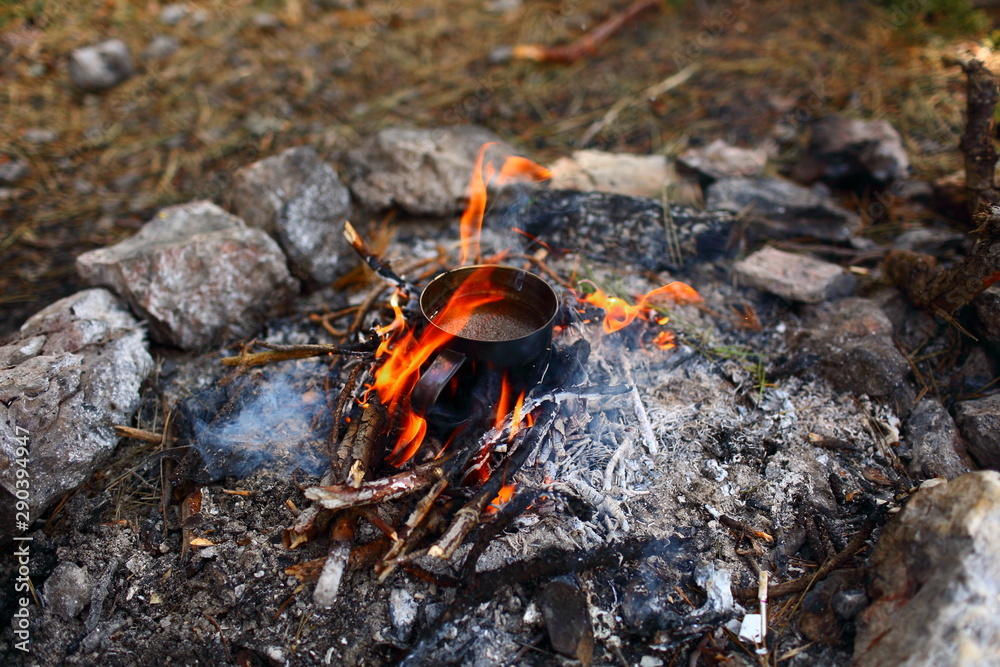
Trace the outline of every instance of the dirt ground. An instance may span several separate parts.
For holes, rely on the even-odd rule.
[[[190,11],[176,26],[164,25],[159,18],[164,2],[93,1],[17,2],[0,4],[0,161],[26,159],[30,175],[0,190],[0,334],[10,332],[40,307],[79,288],[72,261],[81,252],[129,237],[160,206],[204,197],[223,202],[234,170],[289,146],[310,144],[332,163],[359,139],[385,126],[481,123],[543,162],[582,147],[629,152],[675,154],[687,146],[720,137],[743,146],[777,139],[780,165],[795,155],[808,121],[832,113],[889,120],[904,134],[917,177],[935,179],[961,166],[956,147],[964,104],[961,73],[942,64],[942,56],[965,54],[990,59],[989,18],[961,9],[963,2],[916,0],[910,3],[772,1],[667,2],[633,22],[588,57],[569,65],[520,61],[492,64],[492,50],[517,43],[560,44],[570,42],[628,3],[587,0],[368,2],[349,0],[211,0],[186,3]],[[124,84],[99,96],[73,92],[65,65],[70,50],[108,38],[126,41],[138,72]],[[143,53],[158,34],[176,38],[178,51],[160,60]],[[907,225],[906,213],[891,209],[869,232],[884,233]],[[682,71],[684,82],[651,100],[646,90]],[[264,11],[278,22],[261,20]]]

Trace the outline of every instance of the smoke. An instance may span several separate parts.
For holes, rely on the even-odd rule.
[[[290,474],[297,468],[311,475],[320,475],[329,463],[325,450],[325,441],[330,429],[329,420],[322,420],[328,411],[321,393],[304,389],[300,383],[297,387],[288,376],[279,375],[244,389],[234,408],[209,423],[197,418],[193,419],[194,446],[201,453],[206,469],[213,479],[229,476],[244,477],[259,469],[266,467],[276,474]]]

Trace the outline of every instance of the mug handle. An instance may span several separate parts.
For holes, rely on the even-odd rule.
[[[467,358],[464,354],[446,348],[440,351],[430,366],[421,376],[415,385],[411,394],[411,407],[417,415],[424,416],[434,405],[445,387],[458,371]]]

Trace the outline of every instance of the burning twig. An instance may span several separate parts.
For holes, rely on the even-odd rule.
[[[364,364],[357,364],[351,370],[338,398],[336,405],[333,411],[332,429],[330,435],[331,440],[340,438],[341,425],[343,417],[344,409],[349,401],[352,399],[353,393],[360,375],[369,367]]]
[[[408,294],[415,294],[419,291],[416,286],[395,273],[388,264],[373,254],[367,244],[349,221],[345,221],[344,235],[359,256],[379,277],[395,286],[399,290]]]
[[[443,559],[449,559],[468,534],[478,523],[485,508],[497,495],[504,484],[519,470],[547,433],[556,416],[557,404],[550,401],[543,406],[541,414],[514,453],[508,455],[503,473],[496,472],[486,481],[474,498],[459,510],[454,521],[445,533],[428,551],[429,555]]]
[[[647,11],[658,8],[661,3],[657,0],[636,0],[623,11],[615,14],[578,39],[567,45],[552,47],[530,44],[520,44],[509,47],[499,47],[490,54],[490,61],[498,64],[514,59],[523,59],[544,62],[571,64],[596,51],[598,47],[619,31],[628,23]]]
[[[307,358],[328,355],[344,355],[368,358],[373,356],[375,345],[370,341],[352,345],[321,344],[313,345],[277,345],[259,341],[253,341],[248,347],[258,346],[265,348],[270,351],[238,355],[221,359],[222,364],[228,366],[257,366],[280,361]]]
[[[719,521],[728,528],[741,535],[746,535],[758,538],[770,543],[774,544],[774,538],[770,535],[764,532],[756,530],[746,524],[726,515],[722,514],[718,516]]]
[[[474,573],[478,560],[494,538],[508,527],[512,521],[524,513],[544,492],[540,490],[530,490],[517,493],[500,508],[497,515],[490,523],[482,525],[476,539],[468,553],[462,566],[459,580],[465,580]]]
[[[373,395],[368,400],[359,422],[359,426],[349,454],[350,463],[347,467],[346,473],[341,475],[349,486],[355,488],[360,487],[365,477],[372,469],[376,455],[377,448],[376,444],[385,433],[389,426],[388,413],[377,396]]]
[[[391,476],[365,482],[357,487],[345,485],[312,487],[305,490],[306,497],[317,502],[322,507],[333,510],[364,506],[397,499],[429,487],[444,476],[442,461],[434,461]]]

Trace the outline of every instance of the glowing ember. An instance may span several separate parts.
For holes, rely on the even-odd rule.
[[[660,331],[654,339],[653,342],[660,350],[668,350],[676,347],[674,334],[669,331]]]
[[[499,491],[496,497],[486,509],[486,513],[491,514],[497,512],[500,507],[510,500],[516,490],[516,484],[511,483],[503,486]]]
[[[631,305],[622,298],[609,295],[595,286],[595,292],[585,295],[582,300],[605,310],[606,314],[603,323],[603,330],[607,333],[618,331],[629,325],[637,318],[648,319],[647,313],[657,301],[667,300],[680,304],[698,303],[702,301],[701,296],[690,286],[677,280],[656,289],[640,297],[636,305]],[[661,317],[656,320],[659,325],[665,323],[668,318]]]

